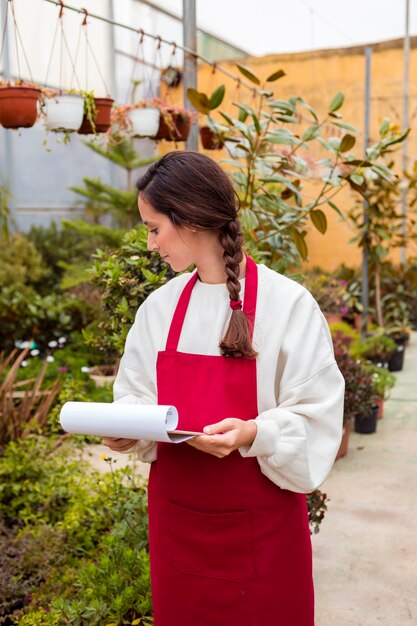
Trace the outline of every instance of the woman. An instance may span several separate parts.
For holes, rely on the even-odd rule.
[[[237,213],[237,200],[230,179],[216,163],[204,155],[191,152],[171,152],[152,165],[138,182],[140,219],[148,226],[148,248],[161,256],[176,273],[195,265],[195,272],[181,274],[153,293],[140,307],[126,343],[114,389],[115,402],[176,405],[180,415],[179,428],[205,433],[179,445],[127,440],[103,440],[115,451],[136,451],[140,459],[151,462],[149,486],[149,527],[152,591],[156,626],[312,626],[314,622],[310,540],[305,494],[322,484],[332,465],[341,439],[344,383],[335,362],[328,327],[315,301],[302,286],[251,260],[242,251],[242,235]]]

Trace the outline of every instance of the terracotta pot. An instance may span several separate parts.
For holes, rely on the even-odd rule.
[[[167,108],[165,113],[171,115],[171,124],[166,122],[163,115],[161,113],[158,131],[155,138],[159,140],[164,139],[168,141],[186,141],[188,137],[191,127],[191,122],[189,118],[181,113],[175,112]]]
[[[375,404],[378,408],[378,412],[377,417],[378,419],[382,419],[384,414],[384,398],[378,398],[375,400]]]
[[[337,460],[342,457],[347,455],[348,451],[348,445],[351,428],[351,424],[349,420],[348,422],[344,423],[343,426],[343,433],[341,443],[335,460]]]
[[[38,109],[37,105],[41,91],[39,89],[28,87],[14,86],[16,87],[6,87],[0,88],[0,123],[4,128],[16,129],[21,127],[25,128],[32,127],[36,122],[38,115]]]
[[[343,319],[341,314],[334,313],[330,312],[331,313],[324,313],[325,316],[328,323],[329,324],[335,323],[339,323],[343,322]]]
[[[207,150],[218,150],[223,148],[224,144],[224,140],[208,126],[204,126],[200,128],[199,133],[203,148]]]
[[[111,125],[111,111],[114,100],[110,98],[94,98],[94,100],[96,111],[96,117],[94,121],[95,125],[95,134],[100,133],[105,133]],[[80,128],[78,131],[79,134],[94,134],[94,130],[87,116],[84,114],[82,123]]]

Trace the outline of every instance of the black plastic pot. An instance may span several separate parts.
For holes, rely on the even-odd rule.
[[[359,414],[355,416],[354,429],[356,433],[365,434],[370,434],[376,432],[377,424],[378,406],[374,405],[371,412],[367,415],[363,416]]]
[[[405,345],[398,345],[397,349],[393,354],[388,361],[388,367],[389,371],[394,372],[403,370],[404,355],[405,351]]]

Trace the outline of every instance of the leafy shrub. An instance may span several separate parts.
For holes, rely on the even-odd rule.
[[[97,251],[95,264],[92,270],[92,280],[101,293],[102,313],[100,320],[84,330],[84,336],[88,344],[95,347],[104,353],[108,362],[112,363],[122,353],[128,331],[133,323],[136,311],[148,295],[174,275],[158,256],[147,250],[147,234],[146,227],[142,225],[136,229],[129,232],[125,235],[121,248],[110,255],[101,250]]]
[[[396,343],[390,338],[384,335],[372,335],[363,340],[357,340],[351,344],[351,352],[354,357],[372,360],[379,360],[382,362],[387,361],[391,355],[396,351]]]
[[[371,375],[364,367],[362,363],[351,356],[347,350],[341,344],[335,344],[335,357],[339,368],[345,380],[344,413],[343,419],[344,423],[351,422],[357,414],[369,414],[372,409],[377,395],[374,388]]]
[[[4,236],[0,236],[0,290],[12,284],[21,286],[24,285],[39,285],[48,273],[47,267],[44,263],[41,255],[36,248],[24,235],[16,233],[8,237]]]

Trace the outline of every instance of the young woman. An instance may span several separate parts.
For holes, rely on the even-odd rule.
[[[151,462],[149,486],[149,537],[155,626],[314,626],[311,546],[305,494],[319,486],[328,475],[338,449],[342,431],[344,381],[335,363],[329,329],[314,299],[302,286],[251,260],[242,251],[242,235],[238,215],[238,202],[228,176],[215,162],[200,153],[171,152],[152,165],[138,182],[140,219],[148,226],[148,248],[161,256],[176,273],[195,265],[193,273],[182,273],[154,292],[140,307],[126,343],[114,389],[116,403],[174,404],[180,413],[179,428],[205,433],[179,445],[120,439],[103,441],[115,451],[135,450],[141,460]]]

